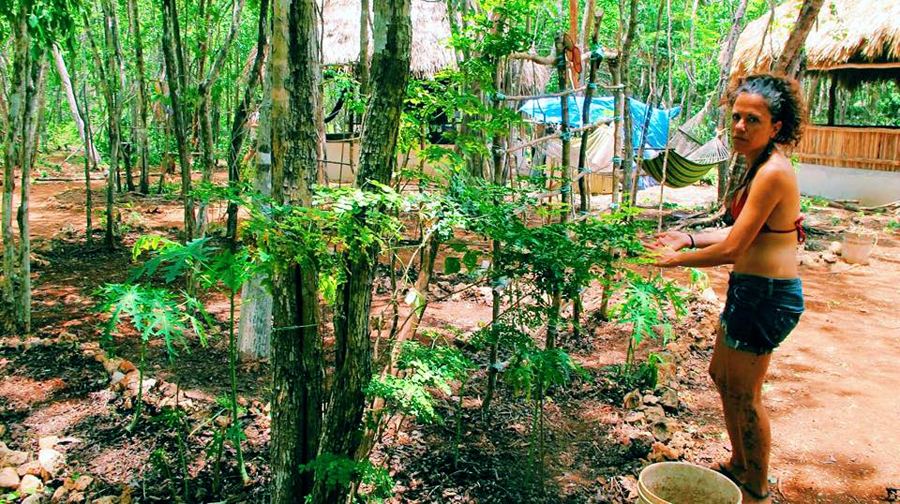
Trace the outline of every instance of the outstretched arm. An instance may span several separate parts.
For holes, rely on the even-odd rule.
[[[666,231],[655,235],[656,241],[648,246],[654,250],[665,247],[675,250],[680,250],[686,248],[704,248],[715,244],[725,240],[731,229],[730,225],[729,227],[691,233],[679,231]]]
[[[666,267],[684,266],[693,267],[706,267],[732,263],[748,249],[773,210],[778,203],[788,184],[787,175],[776,169],[761,169],[756,176],[749,193],[747,201],[737,220],[724,240],[713,243],[699,250],[680,253],[672,251],[664,252],[657,262],[657,266]]]

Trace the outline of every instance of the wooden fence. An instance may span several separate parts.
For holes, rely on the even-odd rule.
[[[805,128],[802,141],[793,151],[802,163],[874,170],[881,171],[900,172],[900,129],[868,127],[809,125]]]

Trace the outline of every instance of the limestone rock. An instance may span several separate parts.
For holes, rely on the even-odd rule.
[[[823,256],[822,257],[823,261],[829,264],[833,264],[837,262],[839,260],[838,259],[837,255],[831,252],[826,252],[821,255]]]
[[[652,445],[650,454],[648,455],[648,459],[652,462],[674,461],[679,460],[681,453],[669,446],[661,442],[657,442]]]
[[[79,492],[84,492],[91,484],[95,480],[90,476],[86,475],[82,475],[74,482],[73,489]]]
[[[832,241],[828,247],[828,251],[833,254],[837,255],[841,255],[842,253],[842,243],[837,241]]]
[[[9,489],[16,489],[19,485],[20,481],[19,476],[15,468],[7,467],[0,470],[0,488]]]
[[[23,495],[26,495],[41,491],[43,488],[43,482],[37,477],[33,475],[25,475],[21,480],[18,487],[18,492]]]
[[[624,419],[625,422],[630,424],[639,423],[645,419],[645,413],[638,411],[631,411]]]
[[[67,500],[68,503],[72,503],[75,504],[85,502],[85,497],[83,493],[77,492],[71,492]]]
[[[37,476],[41,474],[41,467],[39,461],[33,460],[21,465],[17,468],[17,472],[19,476],[23,476],[29,474]]]
[[[20,504],[39,504],[43,502],[44,496],[42,493],[36,493],[29,496],[22,500]]]
[[[627,394],[624,398],[624,409],[635,409],[641,406],[641,394],[639,390],[635,390]]]
[[[663,407],[658,405],[648,407],[645,411],[646,417],[651,423],[653,423],[665,420],[666,416]]]
[[[64,486],[59,486],[53,494],[50,500],[51,504],[58,504],[66,501],[69,493],[69,489]]]
[[[130,361],[126,360],[122,360],[118,367],[118,370],[126,374],[133,371],[137,370],[136,366]]]
[[[648,395],[644,395],[642,400],[645,405],[654,405],[658,403],[659,402],[659,398],[654,395],[650,394],[646,394]]]
[[[112,374],[111,379],[111,384],[114,386],[120,384],[125,378],[127,376],[120,371],[116,371]]]
[[[42,449],[39,453],[38,458],[41,468],[52,477],[55,477],[64,466],[65,464],[65,456],[61,453],[53,449]]]
[[[0,450],[0,467],[14,466],[18,466],[28,462],[29,456],[27,452],[12,450]]]
[[[715,292],[711,287],[706,287],[700,295],[700,299],[711,303],[718,304],[719,300]]]
[[[664,419],[651,424],[651,431],[655,438],[660,441],[665,442],[669,441],[676,430],[677,425],[672,419]]]
[[[92,500],[92,504],[117,504],[118,498],[114,496],[107,496]]]
[[[122,360],[117,358],[107,359],[101,362],[108,373],[111,374],[118,370]]]
[[[47,436],[39,439],[39,450],[48,449],[52,449],[58,444],[59,440],[59,436]]]
[[[675,412],[678,410],[680,403],[677,392],[671,388],[667,388],[663,393],[660,399],[660,403],[666,411]]]

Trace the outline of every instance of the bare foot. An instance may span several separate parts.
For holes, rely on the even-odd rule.
[[[741,485],[740,478],[745,474],[745,468],[731,461],[726,462],[717,462],[711,465],[709,468],[723,475],[740,487]]]

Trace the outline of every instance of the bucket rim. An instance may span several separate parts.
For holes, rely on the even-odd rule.
[[[738,496],[738,503],[742,502],[741,496],[742,496],[741,490],[735,482],[718,472],[710,468],[684,461],[668,461],[652,463],[646,466],[640,471],[638,479],[638,488],[642,487],[650,496],[660,501],[665,502],[665,500],[661,498],[650,490],[650,489],[644,482],[644,476],[649,468],[654,470],[672,466],[687,466],[693,469],[700,469],[702,473],[704,471],[712,474],[716,480],[727,482],[728,486],[736,491]]]

